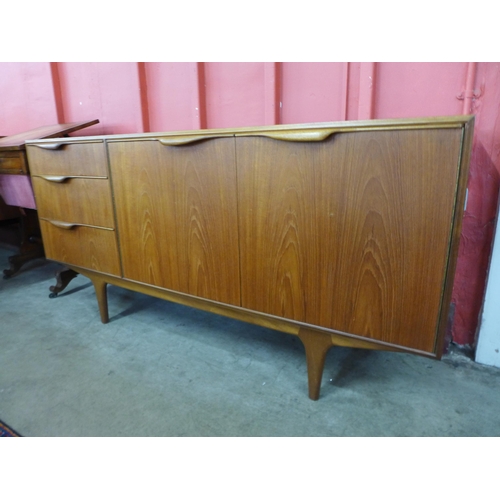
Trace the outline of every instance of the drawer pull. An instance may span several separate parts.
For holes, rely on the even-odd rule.
[[[282,141],[297,142],[319,142],[326,139],[335,133],[335,130],[328,129],[324,130],[318,130],[288,131],[285,130],[281,131],[276,131],[244,133],[236,133],[236,137],[264,137]]]
[[[206,140],[225,137],[233,137],[233,134],[221,134],[219,135],[204,135],[196,136],[176,137],[157,139],[162,145],[169,146],[181,146],[190,144]]]
[[[61,143],[51,143],[49,144],[32,144],[32,145],[43,149],[50,150],[55,150],[59,149],[64,145]]]
[[[49,223],[58,228],[70,230],[74,228],[83,227],[91,228],[96,229],[107,231],[114,231],[114,227],[106,227],[97,225],[82,223],[74,223],[64,222],[56,220],[48,219],[44,217],[40,217],[40,220]]]
[[[57,183],[62,183],[71,178],[72,177],[66,176],[65,176],[45,175],[40,175],[41,178],[47,181]]]
[[[70,230],[77,226],[78,226],[78,224],[68,223],[57,221],[47,220],[49,223],[57,227],[62,229],[66,229]]]

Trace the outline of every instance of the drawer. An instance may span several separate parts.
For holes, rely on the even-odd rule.
[[[11,152],[5,151],[0,153],[0,174],[27,174],[28,171],[26,163],[25,155],[24,151],[13,151]]]
[[[115,231],[79,225],[74,225],[41,219],[40,224],[46,257],[59,262],[105,273],[121,277],[120,264]]]
[[[77,143],[65,142],[57,143],[51,142],[27,145],[27,152],[31,175],[50,175],[83,176],[108,177],[106,153],[104,142],[101,141],[97,142],[83,142]]]
[[[85,178],[86,177],[73,178],[50,176],[45,177],[33,176],[32,181],[39,217],[46,219],[76,223],[107,228],[115,228],[113,213],[109,180],[105,179]]]

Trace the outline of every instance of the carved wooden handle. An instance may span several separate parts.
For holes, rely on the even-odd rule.
[[[72,223],[68,223],[57,221],[49,220],[45,219],[46,221],[55,226],[62,229],[66,229],[70,230],[79,225],[77,224]]]
[[[55,150],[60,149],[63,145],[63,143],[51,143],[49,144],[31,144],[34,146],[44,149],[51,150]]]
[[[321,129],[317,130],[309,130],[297,131],[293,130],[289,131],[285,130],[277,131],[269,131],[245,133],[244,132],[234,134],[238,137],[265,137],[283,141],[298,142],[319,142],[326,139],[336,132],[335,130],[327,129]]]
[[[61,183],[62,183],[71,178],[72,177],[66,176],[65,176],[45,175],[42,175],[38,176],[45,180],[50,182]]]
[[[234,134],[222,134],[218,135],[210,135],[188,136],[183,137],[179,136],[169,138],[169,137],[158,139],[161,144],[167,146],[179,146],[186,145],[198,142],[205,140],[218,138],[225,137],[232,137]]]

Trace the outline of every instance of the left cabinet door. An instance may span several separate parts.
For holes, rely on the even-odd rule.
[[[108,145],[124,278],[228,304],[240,305],[240,285],[238,243],[235,149],[234,137],[205,139],[184,145],[169,145],[156,140],[140,140],[109,142]]]

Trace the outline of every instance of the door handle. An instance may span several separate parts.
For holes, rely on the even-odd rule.
[[[48,222],[54,226],[63,229],[70,230],[77,226],[78,226],[78,224],[62,222],[60,221],[56,221],[44,219],[42,219]]]
[[[60,183],[62,183],[71,178],[72,177],[66,176],[44,175],[41,175],[37,177],[39,177],[49,182]]]
[[[282,141],[297,142],[321,142],[337,132],[331,129],[318,129],[316,130],[294,130],[286,131],[288,130],[271,131],[253,132],[247,133],[243,132],[234,134],[237,137],[264,137]]]
[[[49,143],[45,144],[30,144],[30,145],[38,147],[42,149],[51,150],[55,150],[60,149],[63,145],[63,143]]]
[[[229,133],[227,134],[201,135],[191,136],[177,136],[160,138],[156,139],[163,145],[168,146],[181,146],[190,144],[202,141],[211,139],[229,137],[233,137],[234,134]]]

